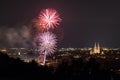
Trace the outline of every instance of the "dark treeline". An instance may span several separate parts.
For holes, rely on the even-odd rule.
[[[116,74],[108,69],[100,68],[101,64],[97,62],[94,58],[90,58],[90,60],[89,61],[85,63],[82,59],[72,59],[72,61],[70,64],[67,60],[63,60],[59,66],[55,69],[52,67],[42,66],[38,66],[38,64],[34,61],[33,61],[29,63],[25,63],[19,59],[14,59],[9,57],[8,55],[0,53],[0,80],[119,80],[120,76]]]

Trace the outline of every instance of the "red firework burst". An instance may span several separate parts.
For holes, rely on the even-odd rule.
[[[58,26],[61,21],[60,16],[56,10],[55,9],[51,9],[47,8],[49,9],[45,9],[42,11],[41,12],[38,18],[38,22],[40,26],[41,25],[42,28],[47,30],[51,28],[54,29],[54,27],[57,27],[57,24]]]

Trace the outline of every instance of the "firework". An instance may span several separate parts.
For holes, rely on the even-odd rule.
[[[55,9],[48,9],[50,8],[43,10],[40,14],[38,18],[38,22],[39,24],[42,28],[47,30],[51,28],[54,29],[54,27],[58,27],[56,26],[59,25],[60,21],[61,23],[61,20],[58,13]]]
[[[44,32],[43,34],[42,32],[39,39],[40,43],[39,51],[43,54],[44,54],[43,66],[45,63],[46,59],[46,55],[49,55],[55,52],[56,48],[56,45],[57,41],[56,37],[53,33],[49,32]]]
[[[49,54],[53,53],[56,49],[56,45],[57,41],[56,37],[53,33],[49,32],[44,32],[43,34],[42,32],[39,39],[40,43],[40,48],[39,48],[41,53],[47,52],[45,53]]]

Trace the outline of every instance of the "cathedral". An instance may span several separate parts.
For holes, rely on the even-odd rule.
[[[94,46],[94,48],[90,51],[90,55],[96,54],[100,54],[100,47],[99,43],[95,43]]]

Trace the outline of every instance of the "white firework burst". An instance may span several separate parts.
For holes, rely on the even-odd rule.
[[[39,39],[40,43],[40,47],[39,48],[40,52],[44,54],[45,52],[46,54],[46,55],[54,53],[56,49],[57,40],[55,34],[54,34],[50,32],[43,32],[42,34],[41,32]]]

